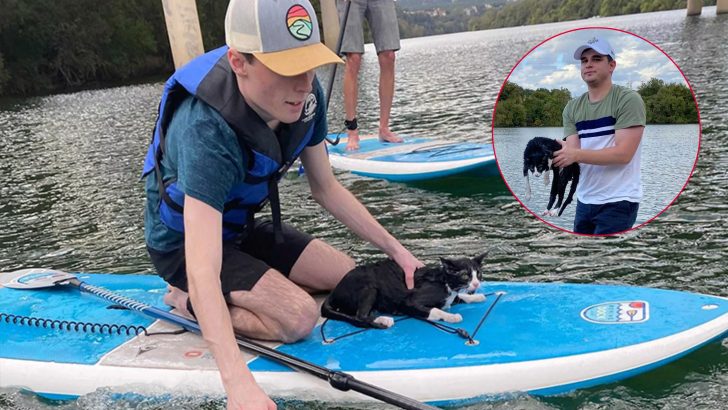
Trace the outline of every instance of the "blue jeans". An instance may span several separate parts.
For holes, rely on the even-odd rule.
[[[603,204],[587,204],[577,201],[577,205],[575,213],[574,232],[582,234],[594,234],[599,235],[616,233],[625,231],[631,229],[636,220],[637,214],[639,207],[639,203],[625,201],[621,201]]]

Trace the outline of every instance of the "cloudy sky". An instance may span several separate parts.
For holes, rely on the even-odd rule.
[[[574,31],[553,38],[539,46],[523,59],[510,76],[509,80],[525,88],[533,89],[542,88],[550,89],[559,88],[569,88],[573,98],[582,94],[588,90],[580,75],[580,62],[573,59],[573,54],[576,49],[594,36],[606,39],[615,51],[617,65],[612,77],[613,83],[637,89],[640,84],[656,77],[668,83],[677,83],[686,84],[677,67],[658,49],[640,38],[620,31],[605,29],[587,29]]]

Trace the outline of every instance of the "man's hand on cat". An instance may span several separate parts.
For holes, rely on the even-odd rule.
[[[401,267],[404,272],[405,276],[405,282],[407,289],[414,289],[414,273],[417,268],[425,267],[425,265],[415,257],[406,249],[402,248],[402,252],[395,255],[392,259]]]

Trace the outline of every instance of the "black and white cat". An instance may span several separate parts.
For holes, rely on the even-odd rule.
[[[471,294],[480,286],[481,274],[481,264],[487,253],[473,258],[440,258],[441,266],[428,266],[415,270],[415,287],[411,290],[406,288],[403,270],[393,260],[386,260],[355,268],[348,273],[326,299],[321,308],[322,316],[332,319],[345,321],[359,327],[390,328],[394,323],[393,318],[386,316],[375,316],[374,312],[381,314],[401,314],[433,320],[441,320],[451,323],[457,323],[463,320],[461,315],[444,312],[454,303],[456,298],[466,303],[481,302],[486,298],[484,294]]]

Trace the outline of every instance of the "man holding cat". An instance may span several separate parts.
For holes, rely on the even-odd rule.
[[[646,121],[645,106],[639,94],[625,87],[612,84],[612,75],[616,67],[614,50],[605,39],[594,37],[576,49],[573,57],[581,62],[581,76],[588,88],[588,92],[568,102],[563,112],[565,143],[559,142],[562,146],[561,150],[555,152],[553,164],[562,168],[576,162],[580,163],[581,177],[577,190],[577,203],[574,232],[585,234],[610,234],[629,230],[635,222],[642,194],[640,171],[640,145]]]
[[[183,313],[195,316],[219,369],[228,400],[227,409],[271,409],[276,407],[257,384],[244,362],[234,338],[234,332],[261,339],[292,342],[307,336],[319,317],[315,301],[301,288],[330,291],[355,264],[351,258],[325,243],[280,222],[277,182],[298,155],[304,164],[313,198],[355,233],[384,251],[404,270],[407,286],[412,289],[414,271],[423,264],[389,234],[333,176],[323,141],[327,131],[325,106],[322,90],[314,74],[315,67],[342,61],[320,42],[315,12],[308,0],[230,0],[225,21],[227,47],[208,52],[179,69],[166,83],[153,140],[145,160],[146,191],[145,234],[148,251],[158,273],[171,285],[164,301]],[[270,201],[273,222],[255,222],[253,215]]]

